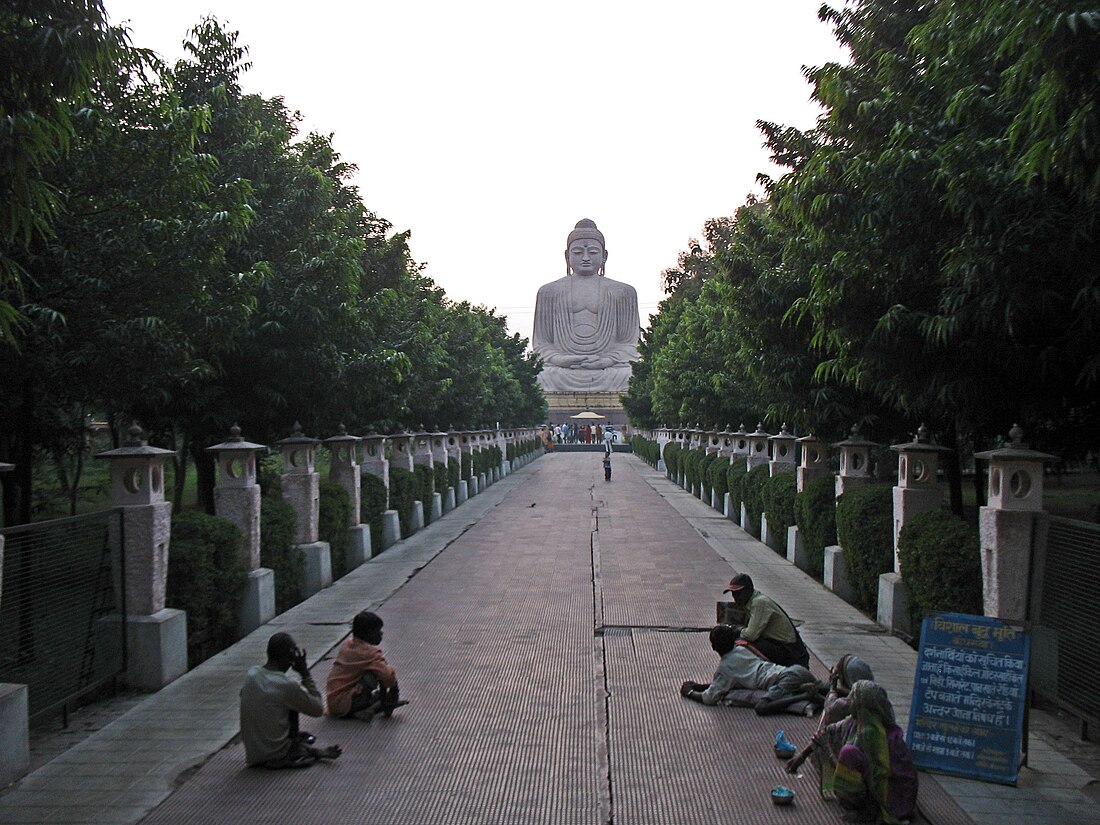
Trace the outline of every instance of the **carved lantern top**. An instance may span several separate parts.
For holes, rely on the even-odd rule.
[[[224,487],[233,487],[250,486],[256,483],[256,453],[267,451],[267,446],[245,441],[241,435],[241,428],[235,423],[230,429],[230,437],[225,441],[207,448],[206,451],[214,453],[220,468],[220,485]]]
[[[1042,509],[1044,464],[1056,460],[1058,456],[1033,450],[1023,440],[1024,431],[1017,424],[1009,432],[1009,443],[997,449],[975,453],[974,458],[989,461],[988,506],[996,509],[1009,510],[1038,511]]]
[[[789,432],[787,424],[782,423],[780,433],[768,437],[771,447],[772,461],[781,464],[795,465],[795,447],[796,437]]]
[[[922,423],[913,441],[901,444],[891,445],[890,449],[899,453],[898,477],[898,487],[909,488],[930,486],[936,482],[939,457],[953,450],[932,443],[927,427]]]
[[[122,447],[97,454],[97,458],[111,460],[112,498],[116,506],[129,506],[155,504],[164,501],[163,476],[163,464],[167,456],[174,453],[170,450],[148,446],[141,428],[135,421],[128,431],[128,438]]]
[[[304,435],[299,422],[295,422],[292,435],[276,442],[282,453],[284,461],[284,474],[309,474],[314,472],[316,446],[320,443],[319,439],[309,437]]]

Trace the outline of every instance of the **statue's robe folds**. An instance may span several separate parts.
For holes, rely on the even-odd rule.
[[[631,373],[630,363],[639,359],[637,347],[640,331],[640,320],[636,290],[630,285],[601,276],[570,275],[540,287],[537,295],[534,315],[533,348],[542,358],[545,366],[537,379],[543,390],[550,392],[601,391],[626,392]],[[595,279],[598,295],[595,311],[586,308],[576,296],[571,281],[582,277]],[[555,361],[576,359],[581,358],[581,363],[563,365]],[[611,360],[609,365],[599,367],[590,361]]]

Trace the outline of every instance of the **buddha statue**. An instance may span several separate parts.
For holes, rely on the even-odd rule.
[[[552,392],[597,391],[626,392],[631,372],[631,362],[639,359],[637,347],[640,331],[637,293],[633,286],[605,277],[605,265],[608,255],[603,234],[590,219],[581,219],[569,235],[565,252],[566,276],[542,286],[537,293],[534,313],[533,348],[542,358],[543,368],[538,380],[542,390]]]

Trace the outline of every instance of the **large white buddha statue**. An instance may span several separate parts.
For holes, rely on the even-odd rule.
[[[639,359],[637,347],[640,331],[638,300],[635,288],[605,276],[605,265],[608,255],[604,237],[593,221],[583,218],[569,235],[565,252],[567,276],[542,286],[538,291],[534,312],[533,349],[542,357],[544,367],[538,378],[542,390],[552,392],[599,391],[626,392],[631,372],[631,362]]]

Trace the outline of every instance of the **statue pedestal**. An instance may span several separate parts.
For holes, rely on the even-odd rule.
[[[627,416],[620,399],[621,392],[596,392],[592,391],[578,392],[556,392],[548,391],[544,393],[548,403],[548,419],[554,423],[566,423],[572,421],[571,416],[587,411],[597,412],[606,418],[589,421],[578,421],[574,423],[612,424],[621,431],[628,423]]]

